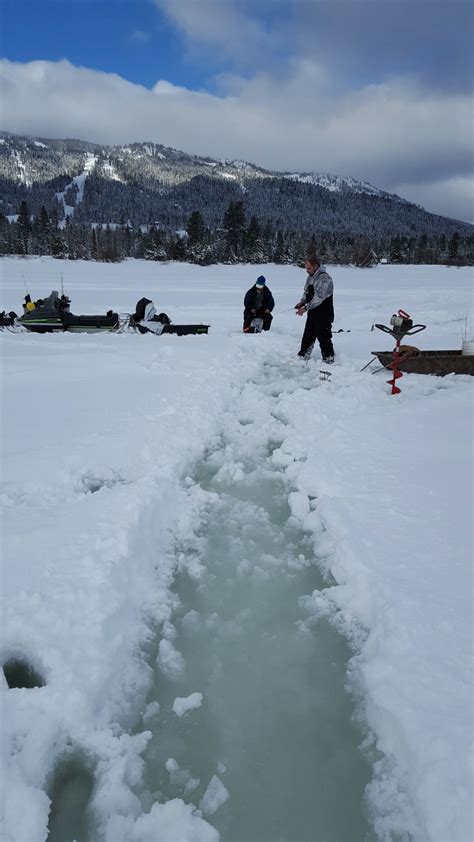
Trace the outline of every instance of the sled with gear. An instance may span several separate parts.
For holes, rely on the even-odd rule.
[[[12,327],[16,329],[21,328],[33,333],[76,332],[84,332],[93,333],[117,330],[119,326],[119,315],[111,310],[103,315],[75,315],[70,312],[70,299],[64,294],[60,296],[57,291],[53,290],[48,297],[33,302],[28,294],[23,305],[24,314],[19,317],[12,313],[8,314],[14,317]],[[10,326],[5,324],[3,320],[0,326]]]
[[[396,345],[393,351],[372,351],[372,359],[360,371],[365,371],[377,358],[381,365],[373,373],[386,369],[392,372],[392,379],[386,382],[392,387],[391,394],[400,394],[400,389],[395,383],[406,373],[426,374],[438,376],[445,376],[449,374],[456,374],[474,375],[474,349],[469,348],[474,343],[464,342],[462,350],[445,350],[423,351],[414,346],[401,343],[406,336],[411,336],[426,329],[426,325],[414,324],[409,314],[400,309],[397,314],[392,315],[389,326],[378,324],[372,326],[383,332],[389,334],[395,339]]]
[[[5,329],[15,333],[20,333],[26,331],[38,334],[71,332],[76,333],[130,332],[162,334],[188,335],[207,334],[210,325],[196,324],[173,324],[166,313],[156,314],[156,308],[151,300],[143,298],[137,303],[134,314],[124,313],[120,314],[112,310],[103,315],[76,315],[70,312],[70,299],[64,294],[60,295],[54,289],[47,298],[32,301],[30,295],[26,295],[23,305],[23,315],[19,316],[13,311],[0,313],[0,329]]]
[[[166,313],[156,313],[156,309],[152,301],[146,298],[142,298],[137,303],[134,314],[129,317],[129,327],[139,331],[141,333],[154,333],[155,335],[168,334],[174,334],[179,336],[190,335],[207,334],[209,329],[209,325],[201,324],[173,324]]]
[[[422,351],[412,346],[401,345],[398,366],[399,370],[406,373],[411,373],[444,376],[451,374],[457,375],[462,374],[474,376],[474,355],[465,355],[462,350],[440,350]],[[393,362],[393,351],[372,351],[373,357],[378,359],[381,366],[378,371],[383,368],[390,369]]]

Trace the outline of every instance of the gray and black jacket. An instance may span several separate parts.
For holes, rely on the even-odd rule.
[[[304,306],[307,311],[317,310],[318,314],[322,317],[323,313],[327,319],[332,322],[334,320],[333,297],[333,280],[326,270],[325,266],[320,266],[313,275],[308,275],[305,284],[302,298],[298,306]]]

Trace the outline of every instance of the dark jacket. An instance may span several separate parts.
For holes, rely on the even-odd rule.
[[[271,292],[268,287],[264,286],[262,292],[258,291],[255,285],[247,291],[244,300],[244,305],[245,309],[250,311],[255,309],[256,311],[267,310],[272,311],[275,305],[274,299]]]

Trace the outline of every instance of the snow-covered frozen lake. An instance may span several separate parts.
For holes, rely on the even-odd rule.
[[[75,313],[132,312],[138,299],[145,295],[176,322],[210,323],[209,336],[0,334],[2,389],[2,607],[1,664],[25,660],[44,686],[10,689],[1,671],[3,839],[13,842],[91,842],[322,842],[395,841],[468,842],[472,835],[470,752],[472,741],[472,385],[470,377],[404,376],[399,397],[390,397],[386,373],[359,372],[374,351],[391,345],[371,324],[385,323],[400,306],[429,327],[415,339],[420,348],[459,348],[466,309],[472,313],[472,269],[382,266],[368,271],[334,267],[337,359],[330,381],[320,379],[321,360],[316,350],[308,365],[295,358],[304,323],[288,310],[299,299],[305,272],[282,266],[196,266],[130,261],[117,265],[3,258],[0,309],[20,311],[25,281],[33,299],[63,285]],[[242,295],[263,272],[277,300],[272,332],[253,337],[241,334]]]

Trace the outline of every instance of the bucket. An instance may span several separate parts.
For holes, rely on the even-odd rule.
[[[462,344],[462,355],[465,356],[474,356],[474,340],[464,340]]]

